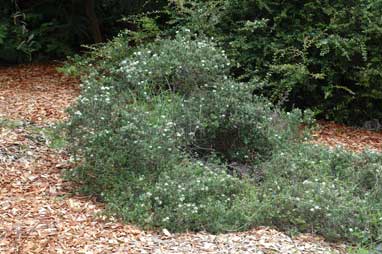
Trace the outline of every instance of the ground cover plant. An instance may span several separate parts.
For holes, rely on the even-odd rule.
[[[96,196],[107,204],[109,213],[144,227],[156,228],[161,227],[172,231],[201,230],[220,232],[244,230],[254,226],[268,225],[291,231],[316,232],[331,240],[346,240],[351,242],[368,244],[382,241],[382,186],[380,182],[382,174],[382,157],[376,153],[355,154],[341,150],[332,150],[302,142],[304,137],[298,129],[302,123],[311,124],[310,113],[297,110],[285,112],[272,104],[266,99],[252,94],[255,86],[252,82],[238,82],[229,77],[229,68],[233,64],[222,50],[210,39],[198,37],[187,29],[177,33],[175,38],[163,39],[135,48],[127,48],[128,39],[122,35],[95,52],[99,61],[89,65],[82,82],[82,92],[76,103],[70,110],[71,118],[66,124],[65,131],[70,150],[78,165],[75,169],[67,173],[68,177],[82,185],[82,191]],[[118,61],[109,56],[117,56]]]

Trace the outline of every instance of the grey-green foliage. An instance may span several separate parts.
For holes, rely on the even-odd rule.
[[[82,184],[82,190],[97,196],[106,202],[109,212],[131,222],[147,227],[164,227],[172,231],[203,230],[218,232],[244,230],[253,226],[268,225],[286,230],[319,233],[332,240],[343,239],[361,244],[381,241],[382,215],[381,155],[376,153],[354,154],[339,149],[331,151],[326,148],[301,143],[298,131],[303,117],[308,118],[309,114],[302,115],[298,109],[290,113],[283,112],[263,98],[252,95],[253,84],[235,81],[227,75],[229,61],[222,51],[212,42],[187,32],[180,32],[174,39],[165,39],[128,51],[109,62],[105,59],[98,65],[89,66],[88,75],[83,79],[81,96],[70,111],[71,117],[65,128],[71,153],[78,159],[78,167],[67,174],[70,178]],[[119,47],[126,48],[123,35],[97,53],[107,55],[108,50],[116,53]]]
[[[233,177],[237,173],[226,165],[233,162],[254,165],[269,157],[273,150],[299,138],[296,134],[301,115],[299,111],[289,114],[277,110],[266,100],[252,95],[251,84],[235,82],[227,76],[229,61],[221,50],[208,40],[195,37],[187,31],[182,31],[173,39],[162,40],[138,48],[131,54],[127,51],[125,59],[111,69],[109,64],[90,67],[89,75],[82,81],[82,93],[72,111],[66,130],[72,154],[81,162],[78,168],[69,173],[73,179],[82,183],[85,191],[95,194],[107,201],[110,209],[129,221],[152,226],[165,226],[172,230],[198,230],[207,229],[215,232],[249,227],[251,210],[240,210],[241,204],[253,190],[246,182]],[[183,185],[186,178],[193,184]],[[169,184],[167,191],[160,189]]]
[[[215,171],[202,162],[192,161],[184,159],[162,170],[156,178],[143,173],[126,177],[119,187],[124,187],[117,191],[105,193],[104,196],[110,211],[119,215],[126,221],[131,221],[147,227],[160,227],[175,231],[193,230],[194,231],[205,230],[216,233],[234,230],[247,229],[250,225],[250,216],[254,209],[242,209],[242,205],[255,205],[255,200],[250,204],[243,204],[243,199],[247,199],[247,194],[250,190],[250,186],[223,171],[224,166],[219,166],[219,170]]]
[[[186,30],[186,31],[177,36],[177,40],[165,40],[140,48],[132,54],[133,56],[122,61],[120,69],[127,83],[132,83],[131,86],[139,86],[139,89],[132,87],[138,92],[142,92],[148,96],[166,90],[170,90],[174,92],[187,95],[194,91],[201,90],[208,90],[212,83],[223,80],[228,73],[230,63],[224,53],[207,40],[191,40],[192,35]]]
[[[382,176],[381,155],[376,153],[368,152],[361,154],[355,154],[339,149],[331,150],[327,148],[308,144],[303,145],[299,144],[273,154],[272,159],[262,164],[265,174],[262,186],[261,202],[267,204],[262,212],[263,214],[262,223],[276,225],[281,228],[288,229],[296,227],[301,230],[308,231],[313,228],[315,232],[324,235],[330,239],[346,239],[361,243],[380,241],[382,225],[382,201],[381,197],[382,187],[380,180]]]

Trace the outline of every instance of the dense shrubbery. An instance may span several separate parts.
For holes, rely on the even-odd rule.
[[[227,51],[240,65],[233,69],[241,77],[254,82],[258,85],[257,92],[264,94],[274,102],[282,100],[286,106],[309,107],[322,117],[328,118],[353,124],[362,124],[365,120],[382,119],[382,71],[381,48],[378,43],[382,38],[382,22],[380,18],[382,10],[382,2],[378,0],[334,1],[267,1],[251,0],[239,1],[212,0],[210,1],[182,1],[174,15],[181,26],[185,24],[195,32],[202,33],[218,38]]]
[[[97,43],[118,34],[120,29],[129,28],[134,31],[144,21],[137,16],[134,21],[120,22],[124,16],[135,15],[144,12],[146,13],[150,11],[154,12],[166,4],[165,0],[128,1],[112,0],[105,0],[101,1],[89,0],[84,1],[80,0],[65,1],[55,0],[21,1],[19,0],[6,0],[1,3],[0,15],[0,62],[15,63],[62,58],[79,51],[82,44]]]
[[[23,2],[14,0],[3,1],[0,13],[0,62],[13,63],[18,63],[50,58],[63,57],[72,53],[74,49],[78,48],[78,43],[90,42],[86,26],[86,18],[80,17],[75,18],[69,7],[71,3],[60,1],[45,1]]]
[[[221,232],[246,229],[256,225],[271,225],[287,230],[317,232],[331,239],[341,239],[366,243],[381,241],[382,215],[381,155],[371,153],[356,155],[339,150],[331,151],[313,145],[301,143],[298,129],[303,117],[298,110],[288,113],[283,112],[263,98],[252,95],[253,83],[240,83],[232,80],[228,73],[231,63],[222,51],[210,40],[198,38],[186,31],[178,34],[175,39],[161,40],[127,51],[123,35],[94,53],[100,61],[98,65],[88,66],[87,74],[82,83],[82,93],[76,104],[71,110],[71,119],[67,124],[66,131],[72,153],[78,161],[79,166],[67,174],[70,178],[81,183],[84,191],[96,195],[107,203],[110,213],[118,215],[126,221],[149,227],[164,227],[172,231],[195,230],[207,230],[213,232]]]
[[[252,164],[270,155],[274,147],[281,146],[284,141],[298,138],[288,134],[296,131],[299,123],[297,113],[287,114],[273,110],[271,105],[264,100],[251,95],[251,87],[247,84],[234,82],[224,74],[228,71],[229,62],[226,56],[210,42],[203,40],[192,40],[189,35],[180,35],[174,40],[164,40],[138,49],[109,71],[109,76],[102,76],[103,66],[96,66],[83,83],[83,93],[72,113],[72,118],[68,126],[70,142],[74,153],[82,160],[81,166],[73,173],[74,178],[82,181],[90,192],[98,194],[110,203],[110,208],[128,220],[155,226],[172,225],[171,229],[191,229],[195,230],[204,228],[215,231],[244,226],[231,217],[223,218],[230,214],[248,213],[248,211],[232,211],[241,207],[236,205],[241,200],[246,190],[246,185],[227,173],[237,174],[236,169],[227,165],[234,162]],[[215,223],[209,224],[216,216],[222,219],[220,226]],[[296,124],[288,125],[288,119],[297,119]],[[184,183],[185,178],[200,185]],[[278,132],[269,126],[279,126]],[[185,221],[179,224],[173,222],[180,222],[183,216]],[[168,185],[167,191],[160,189]],[[201,187],[198,192],[193,189]],[[149,193],[156,193],[152,197]]]

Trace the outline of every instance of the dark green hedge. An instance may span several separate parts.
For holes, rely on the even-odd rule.
[[[272,0],[267,1],[257,0],[218,0],[195,4],[195,0],[178,7],[177,18],[181,25],[186,25],[198,32],[217,37],[225,46],[231,55],[239,64],[235,71],[238,76],[245,79],[251,79],[259,85],[257,92],[265,94],[274,101],[282,102],[289,107],[310,107],[321,116],[343,122],[360,124],[369,119],[382,119],[382,48],[379,44],[382,40],[382,0],[316,0],[294,0],[290,1]]]

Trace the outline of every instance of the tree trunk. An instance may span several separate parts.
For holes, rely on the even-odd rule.
[[[97,43],[99,43],[103,41],[103,38],[99,23],[97,16],[95,12],[95,0],[85,0],[85,11],[87,16],[89,20],[90,28],[94,42]]]

